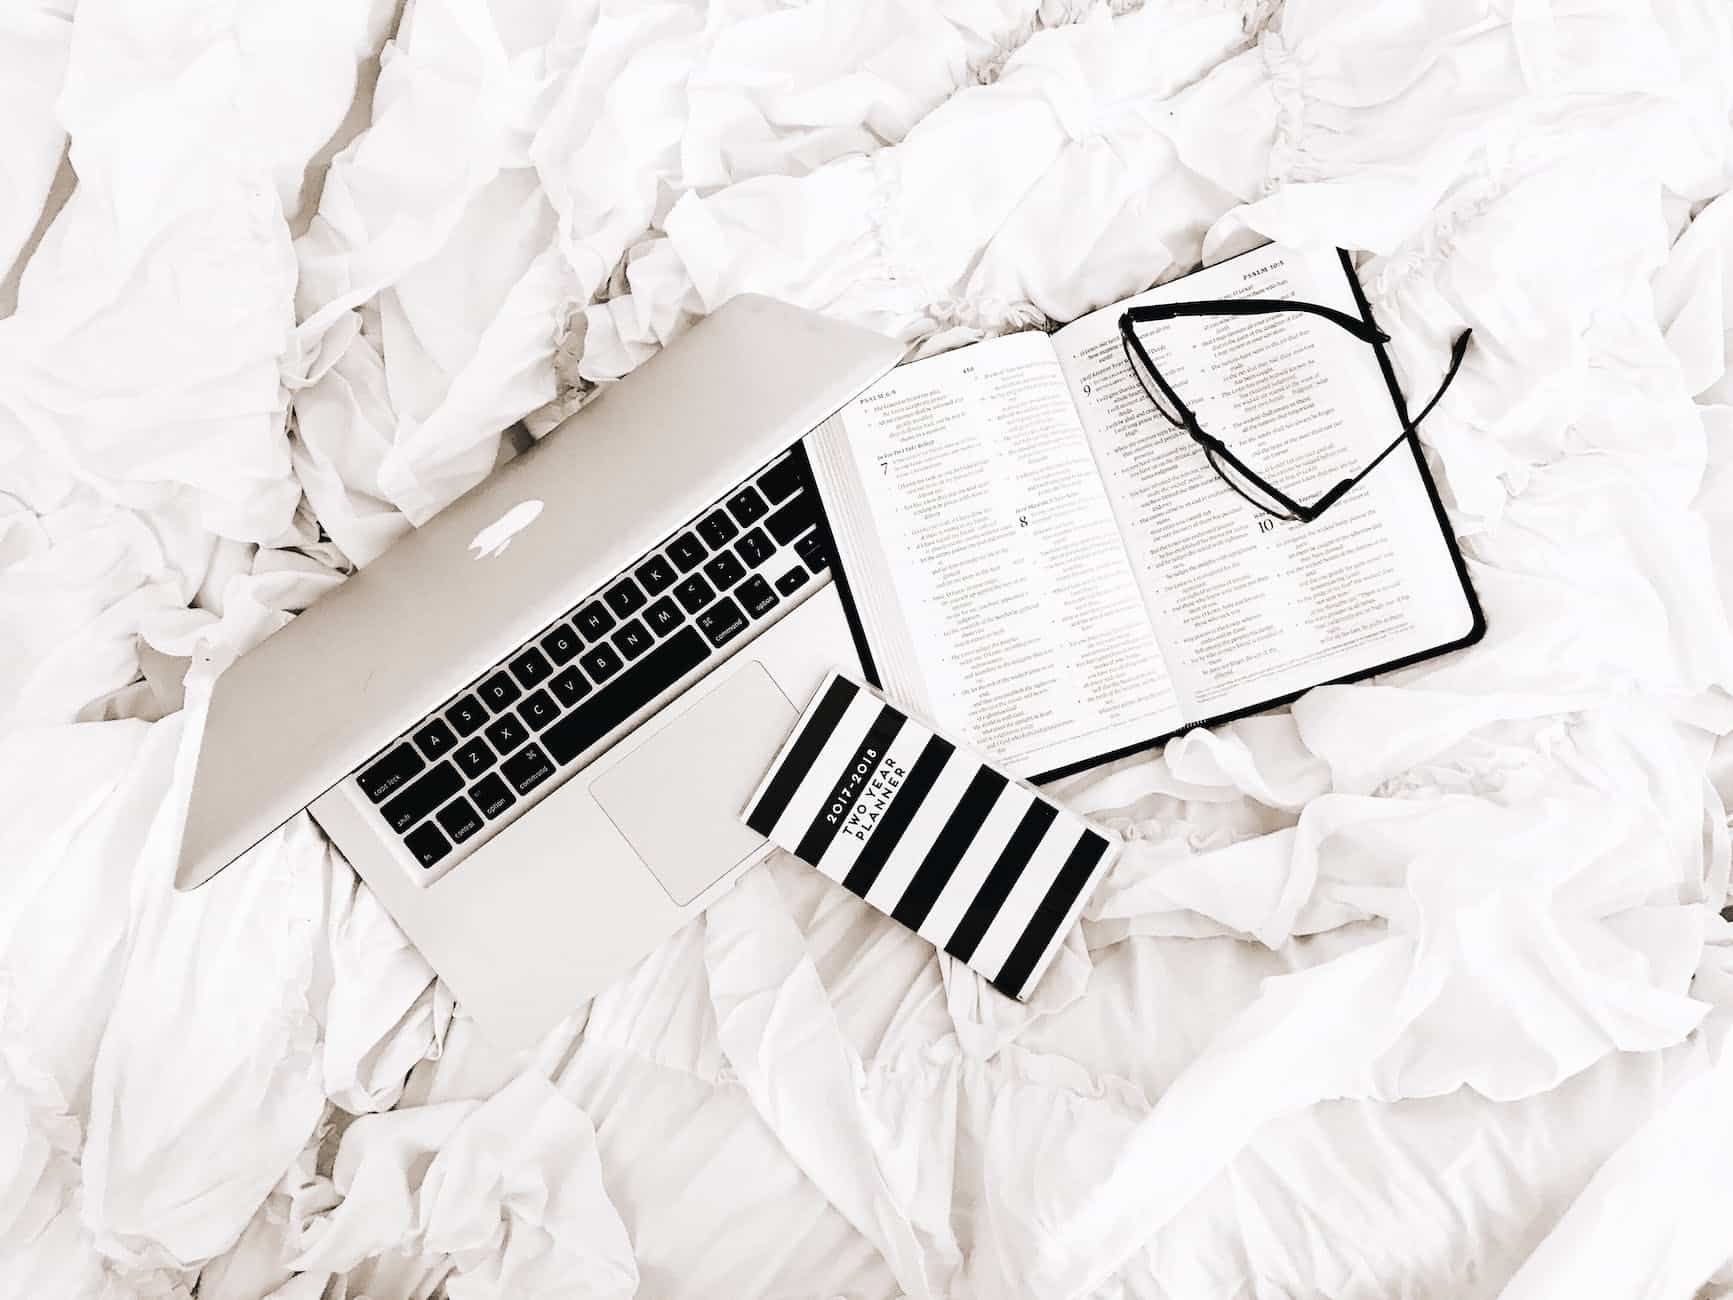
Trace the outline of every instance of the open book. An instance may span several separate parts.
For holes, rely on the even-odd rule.
[[[835,540],[840,579],[867,670],[888,694],[1023,776],[1048,780],[1150,745],[1182,729],[1272,707],[1320,683],[1355,679],[1473,643],[1485,630],[1480,610],[1416,439],[1411,438],[1319,520],[1303,525],[1262,514],[1215,475],[1199,446],[1160,417],[1124,356],[1117,321],[1128,304],[1247,296],[1299,298],[1371,319],[1345,255],[1263,247],[1084,317],[1052,334],[1020,332],[898,367],[807,439],[807,450]],[[1189,373],[1235,376],[1193,403],[1205,428],[1258,463],[1300,466],[1292,494],[1307,500],[1376,455],[1402,428],[1401,399],[1384,354],[1332,327],[1335,337],[1297,336],[1268,317],[1239,317],[1227,328],[1185,337],[1210,354],[1172,359]]]

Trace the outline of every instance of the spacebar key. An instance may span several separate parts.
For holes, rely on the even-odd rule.
[[[542,742],[558,763],[567,764],[708,658],[712,652],[696,629],[688,625],[605,685],[605,687],[542,733]]]

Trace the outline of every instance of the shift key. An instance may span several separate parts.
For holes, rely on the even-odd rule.
[[[393,831],[400,835],[463,789],[464,781],[450,761],[443,761],[416,780],[382,807],[381,813]]]
[[[552,761],[539,745],[531,744],[521,749],[502,764],[501,771],[519,795],[525,795],[555,773],[555,767]]]

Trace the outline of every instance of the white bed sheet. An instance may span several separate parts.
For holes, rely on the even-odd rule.
[[[1002,0],[876,6],[431,0],[276,7],[239,0],[47,0],[0,22],[0,86],[21,106],[0,132],[0,263],[29,248],[0,336],[0,1295],[265,1297],[694,1296],[1689,1296],[1733,1289],[1733,927],[1726,922],[1733,563],[1732,199],[1733,18],[1715,0],[1112,5]],[[1067,781],[1064,797],[1117,823],[1132,841],[1029,1008],[1014,1005],[794,861],[777,858],[522,1058],[492,1051],[305,816],[191,897],[168,889],[177,813],[213,674],[488,471],[513,421],[539,432],[738,291],[772,292],[934,348],[1088,309],[1263,237],[1349,246],[1416,392],[1465,324],[1477,346],[1424,433],[1491,623],[1483,646]],[[78,186],[34,242],[63,134]]]

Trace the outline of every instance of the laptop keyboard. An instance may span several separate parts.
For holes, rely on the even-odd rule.
[[[799,453],[788,453],[761,470],[528,642],[486,671],[364,765],[353,779],[387,825],[426,872],[441,865],[588,753],[643,707],[695,670],[731,651],[733,641],[798,597],[829,565],[828,539],[819,525],[816,491]]]

